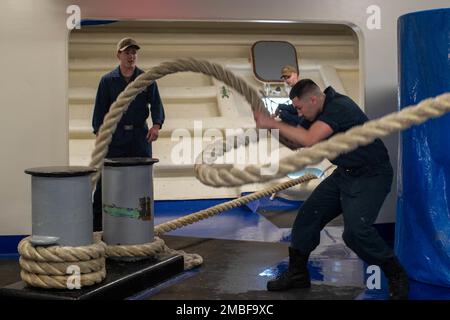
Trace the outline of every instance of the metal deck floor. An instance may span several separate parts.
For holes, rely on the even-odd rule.
[[[299,300],[303,299],[324,300],[352,300],[356,299],[381,300],[388,298],[386,281],[383,276],[381,289],[366,290],[366,265],[351,250],[346,247],[341,238],[343,229],[342,222],[339,218],[331,222],[321,233],[321,244],[311,255],[309,267],[313,282],[311,289],[299,289],[282,292],[267,292],[266,282],[280,272],[286,269],[291,225],[297,213],[298,203],[278,203],[265,199],[246,207],[236,208],[178,230],[167,233],[163,238],[170,248],[201,254],[205,263],[196,269],[185,272],[157,286],[136,294],[128,299],[171,300],[220,300],[224,299],[267,300]],[[183,201],[162,201],[155,203],[155,225],[211,206],[225,201],[221,200]],[[450,299],[450,289],[430,286],[412,281],[410,299]],[[17,260],[0,260],[0,287],[19,280],[19,268]]]

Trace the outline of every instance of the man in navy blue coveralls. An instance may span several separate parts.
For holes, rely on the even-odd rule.
[[[267,283],[267,290],[274,291],[310,287],[310,279],[307,267],[307,263],[310,253],[318,246],[320,239],[320,232],[326,224],[343,213],[344,223],[343,240],[358,256],[370,265],[377,265],[381,267],[389,281],[390,298],[395,299],[406,299],[408,295],[408,277],[393,251],[383,240],[372,225],[375,221],[382,205],[391,188],[393,171],[387,150],[380,139],[376,139],[372,144],[359,147],[353,151],[341,155],[332,161],[338,168],[318,186],[300,208],[292,229],[292,237],[289,249],[289,269],[276,278]],[[275,120],[260,113],[254,114],[258,128],[280,129],[280,134],[300,146],[309,147],[336,134],[368,121],[367,115],[348,97],[338,93],[330,86],[323,93],[311,79],[303,79],[294,85],[290,93],[293,105],[303,117],[301,125],[296,127]]]
[[[117,126],[108,149],[107,158],[124,157],[152,157],[151,143],[157,139],[161,128],[165,118],[164,110],[156,82],[153,82],[131,102],[127,110],[123,115]],[[123,38],[117,45],[117,57],[119,60],[119,66],[101,78],[96,97],[92,123],[94,135],[97,134],[111,105],[122,91],[144,71],[136,67],[137,56],[137,52],[140,48],[136,41],[130,38]],[[102,212],[101,181],[98,182],[94,196],[93,206],[94,216],[94,231],[102,230]],[[147,124],[147,119],[150,115],[149,110],[149,103],[153,127],[149,128]]]

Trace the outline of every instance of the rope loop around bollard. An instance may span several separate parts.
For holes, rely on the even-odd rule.
[[[26,237],[19,242],[18,249],[20,256],[19,263],[21,267],[21,279],[30,286],[48,289],[69,289],[71,278],[70,273],[74,271],[79,273],[79,283],[80,287],[75,288],[80,289],[81,287],[90,286],[102,282],[106,275],[105,261],[106,245],[98,234],[94,234],[94,243],[90,245],[74,247],[66,246],[59,246],[55,245],[46,247],[42,246],[33,246],[30,242],[30,237]]]

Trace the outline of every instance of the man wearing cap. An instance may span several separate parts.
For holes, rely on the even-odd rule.
[[[137,95],[121,118],[113,135],[106,157],[110,158],[119,157],[152,157],[152,152],[151,143],[157,139],[165,118],[164,108],[159,94],[158,87],[156,82],[152,82],[144,91]],[[102,77],[99,84],[96,97],[92,121],[93,131],[97,136],[97,134],[111,105],[130,82],[134,81],[138,76],[144,72],[136,66],[137,57],[137,53],[140,48],[137,42],[131,38],[122,38],[117,45],[116,55],[119,61],[119,65],[113,70]],[[101,187],[101,183],[98,183],[94,197],[94,230],[101,230],[102,212]],[[152,126],[149,128],[147,124],[147,119],[151,112]]]
[[[282,121],[291,125],[294,126],[300,125],[301,119],[298,114],[297,110],[295,108],[292,104],[279,104],[274,114],[279,117]],[[285,65],[281,70],[281,78],[289,87],[293,87],[299,80],[299,74],[297,68],[290,65]]]

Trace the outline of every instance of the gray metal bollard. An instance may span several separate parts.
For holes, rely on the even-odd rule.
[[[112,158],[110,159],[105,159],[102,177],[103,221],[103,240],[109,245],[132,245],[153,242],[154,238],[154,227],[153,176],[153,164],[160,160],[152,158]]]
[[[32,235],[30,242],[35,245],[83,246],[92,244],[93,240],[93,223],[92,200],[92,192],[90,180],[90,175],[97,169],[89,167],[66,166],[57,166],[53,167],[47,167],[31,168],[24,171],[31,175],[32,193]]]

